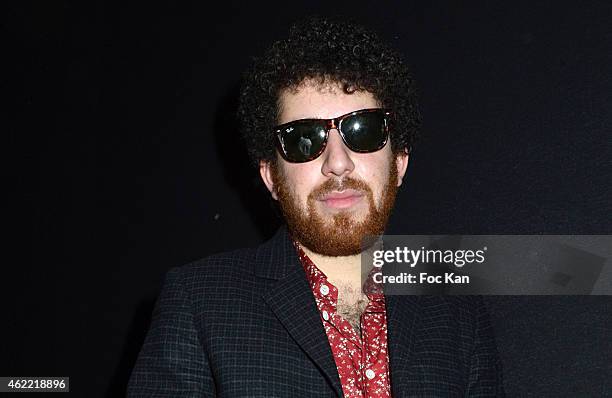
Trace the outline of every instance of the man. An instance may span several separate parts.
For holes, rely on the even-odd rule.
[[[277,201],[287,224],[269,241],[259,247],[216,255],[170,271],[154,313],[152,325],[130,380],[128,397],[324,397],[503,396],[499,362],[487,316],[481,302],[473,297],[415,296],[386,296],[378,292],[363,293],[361,264],[362,238],[383,233],[408,164],[409,154],[420,124],[412,79],[398,54],[365,29],[350,23],[313,18],[293,26],[288,37],[273,44],[263,57],[256,59],[244,82],[241,93],[239,115],[249,153],[273,199]]]

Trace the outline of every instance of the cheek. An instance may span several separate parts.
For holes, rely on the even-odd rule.
[[[361,177],[370,187],[376,197],[380,198],[382,194],[382,191],[387,182],[390,170],[389,167],[395,167],[395,165],[385,161],[373,161],[369,162],[363,163],[360,172]]]
[[[306,169],[300,165],[296,165],[293,169],[288,170],[287,179],[287,184],[295,199],[299,201],[301,205],[305,206],[308,196],[316,186],[317,182],[315,178],[316,174]]]

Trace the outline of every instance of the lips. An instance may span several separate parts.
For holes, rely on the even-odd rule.
[[[333,191],[322,196],[320,199],[325,205],[331,208],[342,209],[347,208],[352,206],[361,200],[364,195],[364,193],[360,191],[352,189],[348,189],[343,191]]]

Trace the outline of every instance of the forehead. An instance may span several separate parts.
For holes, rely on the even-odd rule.
[[[305,81],[295,89],[283,89],[279,95],[279,116],[278,124],[282,124],[295,120],[307,118],[315,118],[328,119],[343,115],[360,109],[381,107],[372,93],[365,91],[355,91],[351,93],[347,93],[343,90],[343,86],[338,83],[321,83],[310,81]]]

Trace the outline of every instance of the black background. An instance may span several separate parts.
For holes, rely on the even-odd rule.
[[[255,245],[271,235],[279,223],[237,137],[233,115],[240,75],[252,57],[285,32],[292,21],[307,14],[346,14],[372,27],[402,51],[419,81],[425,133],[412,158],[388,233],[527,234],[610,234],[612,207],[612,8],[608,2],[487,2],[433,1],[388,3],[307,1],[264,4],[257,2],[96,2],[43,1],[14,3],[1,13],[6,37],[1,90],[8,98],[2,145],[5,190],[4,225],[10,237],[3,252],[3,301],[0,376],[70,376],[72,396],[121,397],[145,333],[164,272],[170,268],[222,250]],[[608,297],[502,297],[489,299],[504,361],[508,396],[612,396],[612,300]]]

